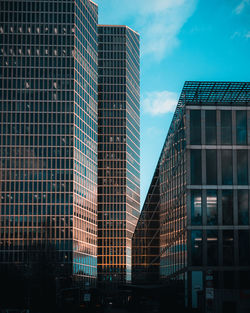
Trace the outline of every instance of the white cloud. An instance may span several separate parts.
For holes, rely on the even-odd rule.
[[[160,92],[158,91],[154,91],[156,92],[151,92],[147,93],[145,98],[142,100],[142,104],[144,111],[154,116],[159,115],[165,114],[170,112],[174,112],[176,106],[178,101],[178,96],[176,93],[168,91],[164,91]]]
[[[141,49],[143,55],[152,55],[155,59],[160,60],[167,54],[171,52],[179,43],[178,35],[183,26],[195,10],[198,0],[127,0],[123,1],[119,0],[98,0],[99,5],[105,9],[99,12],[105,14],[105,22],[117,24],[125,24],[129,22],[129,26],[138,31],[141,36]]]
[[[238,6],[236,7],[234,11],[236,15],[237,14],[238,15],[242,13],[246,6],[250,4],[250,0],[242,0]]]
[[[247,39],[250,39],[250,31],[248,31],[245,35],[246,40]]]
[[[245,32],[241,32],[238,31],[234,32],[230,38],[233,39],[238,39],[236,38],[241,39],[242,39],[242,38],[247,40],[250,39],[250,31]]]

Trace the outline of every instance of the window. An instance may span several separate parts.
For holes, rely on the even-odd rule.
[[[248,151],[246,150],[238,150],[237,153],[237,173],[238,185],[248,185]]]
[[[207,185],[216,185],[217,183],[217,151],[215,150],[206,150],[206,173]]]
[[[201,111],[199,110],[190,110],[190,144],[194,145],[198,144],[197,145],[201,144]]]
[[[203,243],[202,235],[202,231],[192,231],[191,236],[192,256],[192,265],[202,265],[202,241]]]
[[[246,111],[236,111],[236,141],[238,145],[243,145],[247,144],[247,116]]]
[[[221,144],[224,145],[228,145],[232,144],[232,112],[230,111],[221,111]]]
[[[249,239],[249,230],[239,230],[239,261],[240,265],[249,265],[250,254]]]
[[[201,190],[191,190],[191,221],[192,225],[202,225],[202,203]]]
[[[207,224],[210,225],[217,225],[218,223],[218,216],[217,199],[217,191],[215,190],[208,190],[207,193],[206,203],[207,211]]]
[[[233,177],[232,158],[232,150],[222,150],[221,153],[222,174],[222,184],[225,185],[232,185],[233,181]]]
[[[205,131],[206,137],[206,144],[209,145],[215,145],[217,141],[216,138],[217,133],[216,118],[216,112],[215,110],[207,111],[209,110],[205,111],[205,125],[206,133]]]
[[[248,194],[248,190],[239,190],[238,193],[238,213],[239,225],[248,225],[249,223],[249,205]]]
[[[210,266],[214,266],[218,265],[218,232],[214,230],[208,230],[207,233],[207,265]]]
[[[223,225],[233,225],[233,191],[231,190],[223,190],[222,193],[222,209],[223,221]]]
[[[191,150],[191,184],[194,185],[200,185],[201,183],[201,176],[202,178],[201,171],[201,150]]]
[[[226,230],[224,231],[223,232],[223,265],[233,265],[234,263],[234,234],[232,230]]]

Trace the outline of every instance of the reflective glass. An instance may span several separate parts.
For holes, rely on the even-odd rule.
[[[237,153],[237,173],[238,185],[247,185],[248,183],[248,150],[238,150]]]
[[[210,266],[214,266],[218,265],[218,231],[216,230],[208,230],[207,233],[207,265]]]
[[[197,145],[201,144],[201,111],[199,110],[190,110],[190,144],[194,145],[198,144]]]
[[[216,138],[217,132],[216,115],[216,111],[214,110],[206,110],[205,113],[205,125],[206,143],[208,145],[215,145],[217,141]]]
[[[249,236],[250,234],[249,230],[239,230],[238,234],[239,238],[239,264],[242,265],[248,265],[249,267],[250,256]]]
[[[217,151],[215,150],[206,150],[206,173],[207,185],[216,185],[217,183]]]
[[[248,190],[238,190],[238,213],[239,225],[248,225],[249,223],[249,203],[248,194]]]
[[[203,240],[202,235],[202,231],[196,230],[191,232],[191,238],[192,256],[192,265],[196,266],[202,264],[202,246]]]
[[[232,150],[222,150],[221,152],[221,156],[222,174],[222,184],[225,185],[232,185],[233,181],[233,175],[232,156]]]
[[[227,111],[221,110],[221,144],[224,145],[228,145],[232,144],[232,111]]]
[[[247,144],[247,116],[246,111],[236,111],[236,141],[238,145],[243,145]]]
[[[217,225],[218,223],[218,215],[217,198],[217,191],[215,190],[208,190],[207,193],[207,199],[206,203],[207,209],[207,224],[210,225]]]
[[[202,223],[202,203],[201,190],[191,190],[191,221],[192,225],[201,225]]]
[[[201,171],[201,150],[192,150],[190,151],[191,155],[191,184],[194,185],[200,185],[201,183],[202,172]]]
[[[233,225],[233,191],[231,190],[223,190],[222,193],[222,209],[223,221],[223,225]]]
[[[233,265],[234,263],[234,232],[231,230],[226,230],[224,231],[223,232],[223,265]]]

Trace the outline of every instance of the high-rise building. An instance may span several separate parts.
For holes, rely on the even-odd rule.
[[[98,76],[97,59],[98,43],[97,24],[98,12],[96,4],[89,0],[75,0],[59,1],[55,0],[19,1],[2,0],[0,4],[0,60],[1,64],[0,137],[0,226],[0,265],[17,264],[21,265],[29,262],[41,247],[49,246],[54,254],[58,271],[72,275],[77,279],[84,280],[90,284],[94,284],[97,276],[97,92]]]
[[[250,228],[249,191],[250,173],[249,169],[250,95],[250,82],[186,82],[183,89],[165,142],[159,162],[160,192],[160,252],[159,256],[161,284],[182,286],[183,292],[183,302],[187,307],[198,308],[203,312],[248,312],[250,307],[248,294],[250,274]]]
[[[139,214],[140,204],[140,108],[139,35],[128,27],[124,26],[111,26],[101,25],[98,27],[99,39],[99,91],[98,114],[98,276],[100,282],[125,282],[131,280],[131,245],[132,237]]]

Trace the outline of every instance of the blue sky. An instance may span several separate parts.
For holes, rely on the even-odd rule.
[[[250,81],[250,0],[95,0],[99,7],[99,24],[120,24],[127,25],[140,33],[141,39],[141,204],[142,206],[146,195],[169,127],[178,98],[185,80]]]

